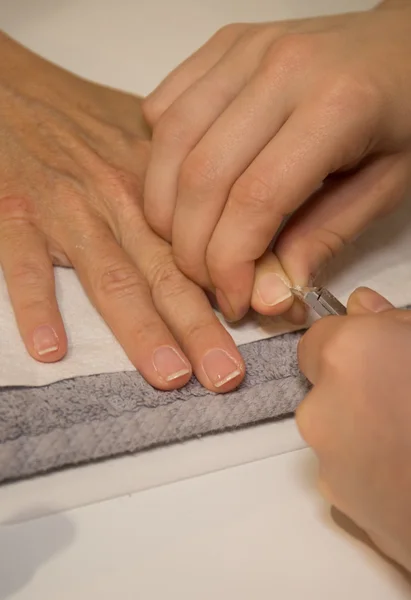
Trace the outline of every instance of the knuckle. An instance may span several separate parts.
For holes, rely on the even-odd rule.
[[[307,253],[310,252],[318,256],[322,257],[322,261],[324,264],[337,256],[342,249],[348,244],[348,239],[338,232],[322,228],[316,232],[316,237],[314,240],[310,240],[311,244],[307,245]]]
[[[24,260],[20,261],[13,266],[10,271],[10,277],[13,282],[13,284],[25,289],[35,289],[40,287],[42,288],[44,284],[44,281],[49,280],[50,276],[50,270],[47,265],[45,265],[38,261],[30,260],[27,256]]]
[[[202,266],[194,255],[191,256],[186,253],[174,252],[174,262],[178,270],[187,277],[191,280],[205,286],[207,281],[208,280],[203,281],[201,280]]]
[[[164,256],[163,254],[151,260],[150,272],[148,277],[150,286],[154,292],[164,298],[171,297],[179,297],[185,290],[187,281],[183,274],[179,272],[172,257],[170,256]]]
[[[205,322],[201,320],[195,319],[190,319],[185,325],[183,336],[185,346],[193,345],[194,348],[198,340],[205,339],[212,339],[215,332],[215,323]]]
[[[364,112],[363,107],[367,105],[367,122],[371,119],[378,116],[380,108],[380,103],[379,94],[377,88],[369,78],[354,71],[345,71],[341,70],[337,74],[333,74],[332,78],[327,82],[325,96],[326,103],[336,111],[345,115],[356,115],[364,121]]]
[[[286,231],[280,237],[277,246],[278,253],[282,256],[286,256],[290,259],[297,260],[306,260],[311,257],[315,258],[316,264],[326,265],[332,259],[337,256],[348,243],[349,239],[339,232],[323,228],[318,228],[312,235],[304,233],[304,226],[293,230]]]
[[[29,200],[20,196],[8,196],[0,197],[0,223],[25,223],[29,220],[32,210],[31,204]]]
[[[242,34],[249,29],[250,26],[244,23],[237,22],[225,25],[218,29],[212,38],[212,40],[227,42],[234,40]]]
[[[154,146],[159,145],[159,146],[178,147],[185,144],[190,135],[190,128],[188,125],[187,115],[189,114],[187,107],[173,105],[160,119],[153,132],[153,142]]]
[[[200,156],[196,154],[192,154],[182,165],[179,181],[179,186],[182,189],[205,191],[215,187],[218,181],[218,169],[213,160],[205,156]]]
[[[306,33],[289,33],[284,35],[274,42],[268,50],[266,54],[266,58],[262,65],[269,69],[280,66],[289,70],[295,70],[307,64],[312,58],[317,46],[313,35]]]
[[[114,264],[105,267],[98,275],[95,284],[95,288],[97,295],[105,297],[117,299],[130,298],[140,296],[144,293],[147,293],[147,286],[139,275],[135,268],[130,265],[123,265]]]
[[[239,211],[245,210],[258,214],[266,211],[271,202],[274,195],[274,191],[271,185],[261,176],[251,175],[241,177],[234,185],[230,194],[228,202],[229,208],[231,204],[236,207]]]

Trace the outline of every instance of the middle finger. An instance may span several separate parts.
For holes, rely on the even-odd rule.
[[[136,210],[134,223],[132,218],[122,225],[122,242],[125,249],[133,259],[150,286],[153,301],[157,311],[172,332],[191,362],[195,375],[204,386],[213,391],[226,392],[237,387],[244,377],[245,369],[243,360],[232,338],[218,320],[204,292],[195,284],[184,276],[175,265],[169,244],[158,237],[147,224],[141,224],[141,217]],[[138,237],[133,233],[138,229]]]

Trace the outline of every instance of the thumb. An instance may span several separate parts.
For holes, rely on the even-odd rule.
[[[360,287],[349,298],[347,306],[347,311],[349,315],[359,315],[371,313],[379,313],[389,311],[394,309],[394,305],[378,293],[373,290],[366,287]]]
[[[362,287],[357,289],[350,297],[348,302],[347,309],[348,315],[359,315],[383,313],[385,318],[394,319],[403,323],[411,324],[411,310],[406,310],[396,309],[388,300],[376,292],[366,287]]]

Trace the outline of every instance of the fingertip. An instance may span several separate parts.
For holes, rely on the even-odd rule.
[[[290,310],[294,302],[294,297],[290,289],[290,285],[286,279],[278,273],[272,272],[268,272],[261,275],[257,275],[253,291],[252,300],[251,304],[256,311],[265,315],[277,315],[282,314]]]
[[[58,323],[52,325],[47,323],[36,326],[30,335],[26,336],[23,335],[27,349],[31,356],[37,361],[47,363],[59,362],[67,354],[67,337],[63,325]]]
[[[293,314],[292,309],[296,303],[295,298],[291,290],[292,284],[276,255],[268,250],[263,257],[257,262],[256,267],[252,298],[252,305],[255,310],[260,313],[266,315],[274,316],[286,313]]]
[[[228,323],[234,323],[240,321],[247,313],[250,307],[249,302],[245,302],[241,303],[236,299],[229,299],[223,291],[219,289],[215,289],[215,295],[218,306]]]
[[[146,375],[142,374],[145,380],[154,388],[164,392],[177,390],[182,388],[186,386],[190,380],[192,376],[191,369],[190,372],[177,377],[171,381],[167,381],[155,375]]]
[[[192,376],[192,368],[190,363],[186,357],[181,353],[179,349],[169,345],[163,345],[156,348],[153,353],[151,363],[144,366],[140,367],[140,371],[146,380],[155,387],[164,391],[169,391],[180,388],[186,385]]]
[[[219,241],[218,246],[211,243],[208,249],[206,259],[207,270],[213,287],[216,291],[216,298],[220,308],[227,320],[231,322],[235,322],[240,320],[246,315],[250,308],[255,274],[255,261],[251,260],[243,261],[231,254],[230,244],[221,245]]]
[[[347,311],[349,315],[357,315],[373,313],[379,313],[394,309],[394,306],[386,299],[378,293],[371,289],[366,287],[359,287],[350,297],[347,306]]]
[[[201,369],[198,370],[198,380],[208,389],[217,393],[225,393],[231,391],[239,386],[243,380],[245,375],[245,367],[244,362],[237,348],[214,347],[208,350],[201,359]]]

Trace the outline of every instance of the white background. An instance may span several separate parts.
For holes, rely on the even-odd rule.
[[[315,490],[316,466],[311,453],[302,446],[292,420],[213,437],[15,484],[0,488],[0,599],[31,600],[110,600],[114,597],[147,600],[173,599],[286,600],[345,600],[350,597],[361,600],[397,600],[411,597],[411,586],[401,572],[384,561],[357,537],[338,524]],[[194,0],[150,0],[0,0],[0,24],[6,31],[55,62],[98,81],[142,93],[150,91],[162,76],[224,23],[242,20],[263,20],[366,8],[373,2],[342,0],[331,3],[327,0]]]

